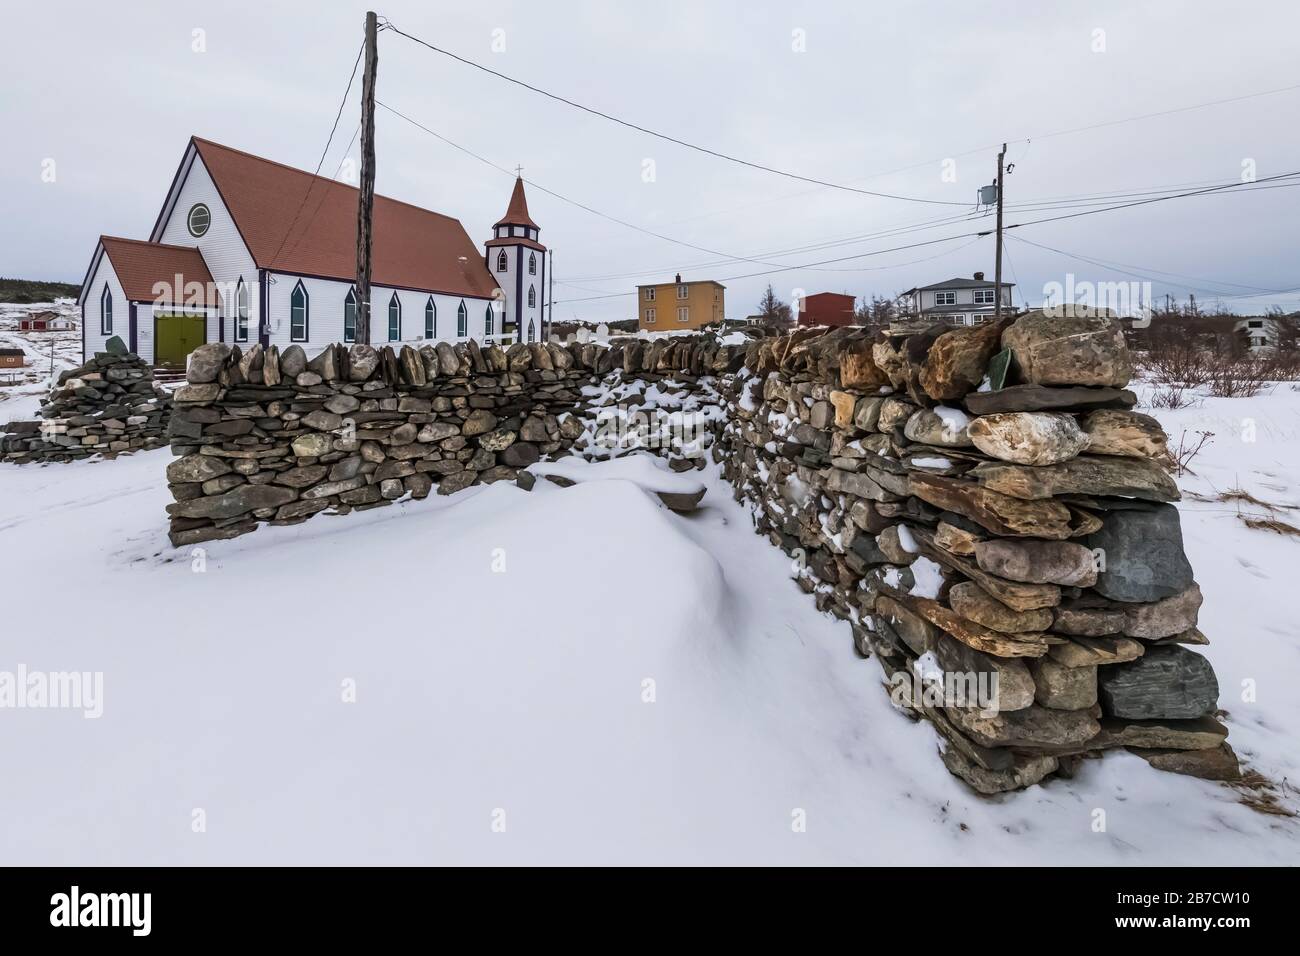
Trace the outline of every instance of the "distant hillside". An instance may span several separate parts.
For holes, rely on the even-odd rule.
[[[28,304],[50,302],[56,298],[65,297],[76,297],[80,288],[74,284],[58,282],[47,282],[0,277],[0,303]]]

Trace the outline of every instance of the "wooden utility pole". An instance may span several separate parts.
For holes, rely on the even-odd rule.
[[[375,167],[374,122],[375,87],[378,55],[377,50],[377,14],[372,11],[366,14],[364,65],[361,108],[361,157],[360,186],[358,196],[357,257],[356,289],[357,293],[355,342],[370,344],[370,320],[372,229]]]
[[[544,334],[541,341],[549,341],[549,336],[553,319],[554,271],[554,250],[550,250],[549,277],[550,289],[548,297],[548,315],[546,320]]]
[[[1004,143],[998,157],[998,167],[996,184],[997,191],[996,236],[995,282],[995,309],[994,318],[995,322],[1000,321],[1002,313],[1002,260],[1003,238],[1003,196],[1004,162],[1007,147]]]

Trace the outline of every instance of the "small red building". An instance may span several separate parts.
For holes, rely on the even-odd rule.
[[[804,296],[798,300],[798,326],[843,326],[855,324],[855,299],[854,295],[828,292],[823,292]]]

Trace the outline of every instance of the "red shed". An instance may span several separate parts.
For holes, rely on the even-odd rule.
[[[798,302],[798,326],[844,326],[854,324],[856,299],[853,295],[828,292],[824,292],[804,296]]]

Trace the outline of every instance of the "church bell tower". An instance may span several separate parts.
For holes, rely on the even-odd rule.
[[[542,342],[546,337],[543,321],[542,303],[545,289],[546,249],[538,240],[540,228],[529,216],[522,177],[518,174],[506,213],[493,227],[493,237],[486,242],[486,264],[502,293],[498,300],[499,308],[494,308],[497,327],[488,335],[488,341],[504,346],[520,342]]]

